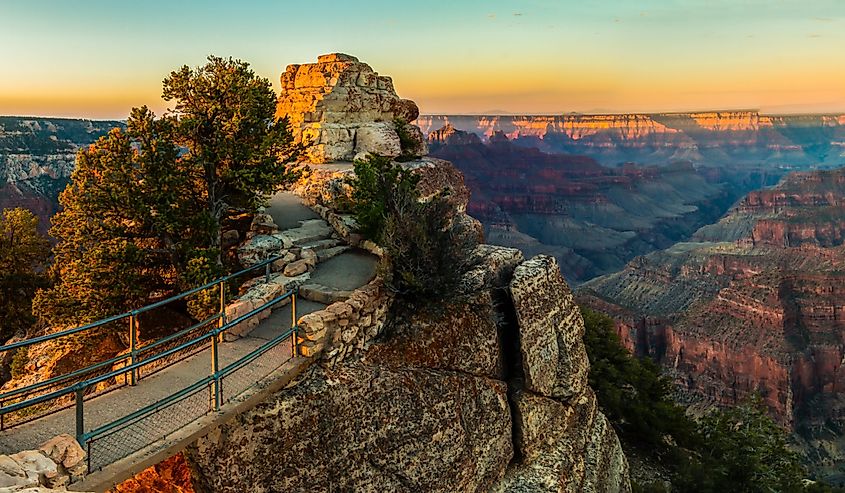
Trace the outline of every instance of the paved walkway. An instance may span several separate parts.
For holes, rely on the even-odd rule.
[[[211,372],[210,348],[198,353],[143,379],[134,387],[123,387],[85,402],[85,430],[89,431],[162,399],[194,383]],[[375,274],[376,258],[366,252],[350,250],[318,264],[312,275],[312,281],[339,290],[353,290],[369,282]],[[56,435],[63,433],[75,435],[75,409],[70,408],[20,426],[0,432],[0,453],[11,453],[34,448]],[[285,332],[291,325],[291,312],[289,303],[277,308],[246,337],[219,344],[219,363],[221,368],[241,358],[271,339]],[[224,396],[228,399],[237,395],[268,375],[291,356],[291,344],[283,341],[279,346],[239,370],[223,384]],[[283,191],[273,197],[267,211],[283,230],[298,227],[300,221],[319,218],[312,210],[303,205],[299,198]],[[162,425],[148,429],[141,427],[132,430],[132,439],[151,444],[174,430]],[[326,305],[299,298],[297,302],[297,317],[323,309]],[[95,461],[95,467],[106,463]]]

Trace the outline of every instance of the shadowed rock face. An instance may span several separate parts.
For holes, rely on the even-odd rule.
[[[811,464],[823,473],[838,476],[845,453],[845,444],[832,429],[843,425],[841,409],[845,408],[845,383],[841,370],[845,349],[845,248],[839,232],[844,219],[841,204],[845,196],[845,170],[793,173],[774,189],[750,193],[720,221],[695,233],[696,243],[683,243],[632,261],[623,271],[591,281],[581,288],[582,300],[615,315],[624,339],[637,353],[655,356],[673,373],[688,402],[701,406],[731,405],[755,392],[762,395],[776,418],[799,433]]]
[[[28,208],[40,218],[40,227],[45,233],[49,226],[49,219],[58,209],[58,194],[64,189],[73,170],[76,151],[81,147],[91,143],[114,127],[123,125],[119,122],[25,117],[4,117],[0,118],[0,209],[18,207]]]
[[[705,173],[688,165],[607,167],[586,156],[550,154],[517,145],[500,134],[490,143],[482,143],[475,135],[447,126],[428,135],[432,155],[452,161],[461,170],[472,193],[468,212],[483,222],[488,242],[521,249],[528,256],[541,253],[555,256],[568,280],[577,284],[603,274],[617,271],[633,258],[687,239],[702,225],[714,223],[755,180],[746,174],[748,181],[738,179],[735,185],[726,183],[720,169]]]

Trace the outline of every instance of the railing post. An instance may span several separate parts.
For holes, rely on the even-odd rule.
[[[271,267],[271,263],[269,262],[265,264],[265,283],[269,283],[270,281]]]
[[[133,365],[137,362],[137,316],[135,311],[130,313],[129,323],[130,325],[130,364]],[[138,376],[137,368],[133,367],[130,371],[129,378],[129,385],[133,386],[137,384]]]
[[[291,323],[292,335],[291,333],[292,345],[291,349],[292,351],[292,357],[298,357],[298,347],[297,322],[296,313],[296,292],[294,291],[291,297]]]
[[[218,328],[221,329],[225,326],[227,322],[226,315],[226,308],[225,285],[225,279],[220,281],[219,286],[219,297],[220,309],[218,323]],[[218,336],[219,342],[222,342],[224,337],[222,329]]]
[[[76,438],[80,445],[83,446],[84,434],[84,388],[80,387],[76,389],[75,400],[75,407],[76,415],[75,419],[76,423]]]
[[[219,412],[222,402],[222,387],[218,372],[219,372],[219,367],[218,346],[217,335],[211,337],[211,362],[213,382],[214,404],[214,410]]]

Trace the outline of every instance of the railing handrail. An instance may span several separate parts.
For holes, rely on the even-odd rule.
[[[39,382],[0,393],[0,404],[5,400],[14,396],[34,391],[57,383],[66,380],[89,373],[104,366],[107,366],[126,359],[130,356],[128,353],[118,355],[110,359],[79,369],[67,374],[61,375]],[[140,353],[148,351],[153,348],[170,341],[196,329],[221,318],[222,314],[218,313],[189,327],[144,346],[138,348],[136,352]],[[151,360],[144,360],[148,362]]]
[[[203,290],[210,288],[222,282],[228,281],[253,270],[263,267],[284,257],[282,256],[274,256],[252,266],[209,282],[203,285],[142,307],[134,310],[115,315],[77,327],[0,346],[0,353],[56,339],[88,330],[134,315],[137,315],[191,295]]]
[[[130,364],[113,371],[72,385],[59,390],[6,406],[0,407],[0,415],[8,414],[50,400],[87,388],[93,385],[142,367],[171,355],[204,340],[218,335],[265,310],[275,304],[294,295],[296,289],[292,289],[239,317],[215,329],[182,344],[144,360]],[[1,401],[7,394],[0,394]],[[127,359],[125,354],[119,359]]]
[[[291,328],[228,365],[213,375],[209,375],[187,387],[118,419],[84,434],[82,438],[84,442],[96,436],[104,434],[127,423],[135,421],[155,412],[159,409],[179,400],[182,396],[190,394],[194,391],[207,385],[219,378],[227,376],[236,371],[294,334],[295,329]]]

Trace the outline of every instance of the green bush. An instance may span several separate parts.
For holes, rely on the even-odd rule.
[[[395,130],[400,140],[401,156],[396,160],[403,161],[411,160],[419,157],[422,154],[421,143],[410,134],[408,130],[408,122],[400,118],[396,118],[393,122]]]
[[[29,361],[28,349],[25,347],[20,347],[15,353],[13,357],[12,361],[10,365],[10,370],[12,378],[14,379],[24,375],[25,371],[25,368]]]
[[[400,295],[432,299],[446,296],[452,293],[460,280],[469,251],[475,246],[473,233],[453,221],[456,211],[449,201],[450,191],[445,190],[421,202],[417,188],[418,176],[387,158],[371,155],[368,160],[355,162],[356,177],[348,182],[352,187],[351,197],[353,214],[363,234],[382,246],[386,254],[379,269],[388,287]]]
[[[382,244],[382,237],[388,216],[397,210],[396,202],[399,196],[415,193],[419,177],[388,158],[370,154],[367,159],[356,161],[354,165],[355,176],[347,182],[352,188],[350,199],[352,213],[358,224],[361,232],[364,236],[378,244]]]

